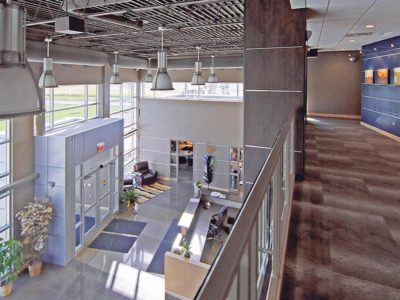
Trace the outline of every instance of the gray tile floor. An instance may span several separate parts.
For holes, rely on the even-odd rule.
[[[48,264],[44,266],[43,274],[36,278],[31,278],[27,273],[23,273],[14,285],[14,291],[8,299],[29,300],[51,300],[55,299],[70,300],[80,299],[85,300],[98,299],[164,299],[164,279],[162,275],[146,272],[150,263],[173,219],[180,217],[193,193],[192,179],[181,178],[180,183],[168,182],[172,189],[161,194],[139,206],[137,216],[123,209],[116,217],[120,218],[147,222],[146,226],[128,253],[120,253],[88,248],[84,249],[74,260],[64,267]]]
[[[36,278],[31,278],[27,272],[23,273],[14,285],[14,291],[8,299],[13,300],[94,300],[111,299],[115,300],[126,299],[164,299],[164,276],[159,274],[146,272],[172,221],[180,217],[193,194],[193,187],[191,169],[183,166],[179,176],[179,183],[171,182],[165,183],[173,188],[138,206],[136,215],[126,210],[121,211],[115,218],[147,222],[147,224],[128,253],[122,253],[90,248],[83,249],[74,260],[64,267],[45,263],[42,275]],[[221,247],[219,243],[213,245],[212,241],[207,241],[203,258],[208,262],[212,262]],[[212,208],[217,211],[222,205],[216,205]]]

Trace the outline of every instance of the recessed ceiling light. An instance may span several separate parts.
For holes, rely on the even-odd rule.
[[[364,27],[369,28],[373,28],[376,26],[372,24],[369,24]]]
[[[396,46],[393,44],[391,44],[392,49],[394,47]]]
[[[355,41],[356,40],[353,39],[349,40],[349,42],[354,43]]]
[[[377,48],[374,48],[374,51],[377,51]]]

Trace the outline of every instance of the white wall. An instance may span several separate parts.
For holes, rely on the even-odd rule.
[[[206,153],[206,144],[215,144],[217,148],[214,154],[216,160],[214,186],[225,189],[229,188],[229,146],[243,147],[243,102],[235,101],[206,101],[184,100],[150,99],[141,99],[140,104],[140,159],[149,161],[151,167],[159,172],[161,177],[169,177],[169,150],[170,140],[186,140],[194,142],[194,181],[201,180],[202,172],[202,158]]]

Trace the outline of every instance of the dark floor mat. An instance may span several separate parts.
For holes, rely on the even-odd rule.
[[[165,253],[171,250],[173,242],[180,231],[180,227],[178,227],[178,220],[174,219],[171,223],[165,235],[150,264],[147,270],[147,272],[151,272],[160,274],[164,274],[164,257]]]
[[[160,274],[164,274],[164,257],[165,253],[171,250],[173,242],[169,241],[162,241],[153,258],[147,270],[146,271]]]
[[[118,219],[113,219],[109,225],[103,230],[106,232],[111,232],[123,234],[135,235],[139,236],[142,231],[146,225],[147,223],[143,222],[133,221]]]
[[[117,252],[128,253],[132,246],[135,242],[137,238],[135,237],[129,237],[121,235],[112,234],[106,233],[100,233],[96,239],[89,245],[89,248],[94,248],[102,250],[114,251]]]
[[[178,224],[178,219],[174,219],[171,223],[171,224],[163,239],[163,241],[174,241],[178,233],[180,232],[180,227],[176,224]]]

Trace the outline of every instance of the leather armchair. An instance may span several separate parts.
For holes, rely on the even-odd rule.
[[[158,173],[157,172],[150,169],[147,161],[141,161],[143,162],[139,162],[134,165],[134,172],[138,174],[141,178],[141,184],[144,185],[149,185],[155,183],[157,180]]]

